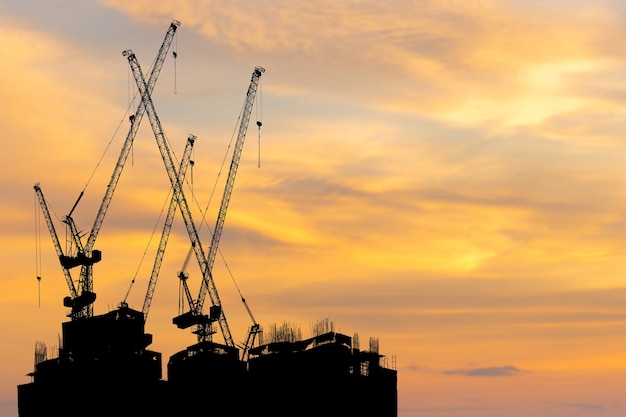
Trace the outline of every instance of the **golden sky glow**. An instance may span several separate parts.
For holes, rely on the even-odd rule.
[[[240,302],[239,288],[261,324],[299,322],[306,336],[310,322],[329,317],[344,334],[380,338],[381,351],[399,372],[399,417],[584,417],[626,416],[626,138],[626,52],[618,36],[626,30],[626,8],[620,1],[332,1],[306,2],[278,0],[259,2],[180,0],[34,2],[0,2],[0,118],[4,148],[0,155],[2,279],[0,283],[1,343],[0,417],[17,417],[16,385],[30,381],[35,340],[56,346],[66,313],[61,301],[68,291],[46,228],[42,230],[41,288],[37,287],[34,184],[39,181],[57,220],[68,212],[82,190],[86,191],[74,214],[80,229],[90,230],[126,133],[135,87],[123,50],[133,49],[146,74],[172,19],[181,21],[173,47],[179,58],[168,57],[152,96],[174,153],[180,157],[189,133],[197,136],[186,193],[197,225],[207,205],[206,223],[213,228],[229,163],[222,167],[254,66],[265,66],[213,272],[234,338],[242,341],[251,322]],[[168,201],[169,182],[148,121],[145,117],[95,246],[103,252],[103,261],[94,268],[97,314],[116,307],[129,291],[130,307],[141,309],[161,228],[157,218]],[[174,225],[147,324],[155,349],[166,357],[195,342],[194,335],[170,325],[179,305],[177,274],[188,251],[189,240],[179,215]],[[199,287],[197,265],[191,266],[189,283],[195,295]],[[205,246],[211,241],[205,224],[200,233]]]

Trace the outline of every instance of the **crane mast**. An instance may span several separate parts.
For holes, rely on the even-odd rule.
[[[83,248],[86,262],[80,263],[81,269],[80,277],[81,291],[95,295],[93,291],[92,264],[100,260],[100,253],[95,251],[93,249],[94,244],[103,223],[107,210],[109,206],[131,148],[139,126],[145,112],[144,103],[140,103],[134,115],[130,116],[130,127],[112,175],[109,182],[86,243]],[[173,20],[168,29],[166,35],[155,60],[146,87],[150,92],[153,90],[176,31],[180,24],[180,22]],[[93,301],[84,307],[86,310],[84,314],[89,317],[93,315]],[[65,221],[71,228],[74,224],[71,215],[67,215]],[[74,235],[76,240],[80,241],[80,236]],[[93,256],[97,261],[90,261]],[[75,226],[72,231],[76,232]],[[91,254],[95,252],[96,257]]]
[[[255,98],[258,85],[261,75],[266,71],[263,67],[256,66],[252,74],[250,84],[247,91],[240,124],[231,162],[216,223],[213,232],[211,244],[207,261],[209,270],[212,271],[218,248],[230,199],[232,194],[235,178],[239,164],[251,113]],[[202,310],[208,287],[203,279],[196,303],[199,310]]]
[[[146,110],[170,181],[189,236],[201,270],[202,278],[206,283],[213,303],[212,311],[219,313],[218,321],[224,338],[225,344],[232,347],[234,343],[225,317],[221,306],[221,302],[214,283],[211,271],[208,267],[207,259],[201,244],[197,230],[192,218],[182,187],[181,182],[176,172],[171,153],[149,92],[143,73],[135,55],[130,49],[122,53],[128,60]],[[201,317],[201,312],[195,308],[196,315]]]
[[[146,321],[151,303],[153,298],[160,269],[168,240],[177,206],[175,196],[172,195],[163,228],[152,271],[143,305],[142,311],[144,315],[144,322]],[[187,143],[181,161],[178,173],[178,178],[181,182],[184,179],[187,169],[191,162],[191,153],[197,136],[191,135],[187,138]]]

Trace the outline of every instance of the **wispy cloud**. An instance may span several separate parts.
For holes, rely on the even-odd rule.
[[[590,403],[573,403],[569,404],[565,404],[565,406],[579,410],[593,412],[601,412],[609,410],[612,412],[618,412],[623,407],[619,404],[614,403],[612,404]]]
[[[219,1],[208,7],[193,1],[160,2],[157,7],[146,1],[131,2],[108,0],[105,4],[139,20],[152,22],[174,15],[219,47],[235,48],[243,53],[258,54],[280,64],[285,90],[294,92],[297,84],[293,74],[307,73],[307,85],[300,85],[300,94],[313,98],[337,88],[348,91],[366,107],[402,113],[421,114],[455,123],[503,128],[543,124],[553,117],[583,113],[607,101],[580,94],[580,78],[594,78],[615,68],[611,55],[614,51],[603,46],[612,34],[621,31],[623,25],[608,9],[584,7],[567,9],[556,7],[530,7],[518,2],[501,3],[483,0],[468,5],[461,2],[438,1],[400,2],[391,7],[375,1],[349,2],[322,1],[311,4],[279,0],[264,2],[262,6],[248,3]],[[382,71],[389,76],[383,84],[376,81]]]
[[[471,377],[492,377],[515,376],[530,372],[528,371],[522,370],[514,366],[497,366],[495,367],[491,367],[473,368],[465,369],[449,370],[443,371],[444,374],[449,375],[461,375]]]

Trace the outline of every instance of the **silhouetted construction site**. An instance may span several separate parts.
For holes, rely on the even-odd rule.
[[[326,318],[312,325],[310,337],[304,339],[298,325],[285,322],[263,328],[256,321],[243,297],[242,301],[252,321],[245,341],[235,344],[212,274],[213,267],[260,78],[266,70],[255,66],[246,95],[231,162],[216,222],[206,252],[189,209],[183,186],[195,139],[190,134],[180,163],[176,166],[151,96],[160,71],[180,22],[172,21],[147,78],[132,50],[124,51],[142,99],[129,119],[130,127],[89,235],[79,232],[72,215],[81,198],[82,193],[62,221],[66,236],[70,236],[70,249],[62,246],[40,184],[35,184],[34,189],[69,290],[62,303],[69,311],[68,320],[62,323],[58,352],[48,352],[45,343],[35,345],[35,363],[30,382],[17,386],[19,417],[62,415],[66,417],[91,416],[201,415],[214,416],[352,416],[397,417],[397,372],[379,352],[378,338],[370,338],[362,349],[357,334],[349,336],[336,331],[334,323]],[[93,267],[102,260],[102,254],[94,246],[142,118],[147,114],[171,184],[172,194],[142,309],[132,309],[124,299],[113,311],[98,315],[93,312],[96,295],[93,288]],[[181,214],[191,243],[188,255],[178,275],[188,310],[173,318],[172,323],[180,329],[192,329],[198,342],[172,355],[164,365],[161,353],[150,350],[152,335],[145,332],[145,325],[176,211]],[[195,299],[188,285],[187,263],[195,256],[203,278]],[[224,343],[215,342],[214,335],[220,332]],[[71,273],[79,270],[79,277],[76,281]],[[204,306],[207,295],[209,299],[208,312]]]

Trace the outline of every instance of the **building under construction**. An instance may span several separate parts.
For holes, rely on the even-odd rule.
[[[342,416],[365,415],[375,417],[397,417],[397,375],[395,370],[386,367],[372,340],[368,350],[360,350],[355,344],[355,338],[331,330],[303,340],[282,337],[286,333],[270,336],[276,340],[250,348],[248,360],[242,360],[240,349],[208,341],[200,342],[171,356],[167,364],[168,379],[162,378],[162,354],[147,349],[152,337],[144,332],[144,317],[140,311],[122,306],[106,314],[62,323],[63,344],[57,357],[40,361],[31,374],[32,382],[17,386],[19,417],[31,417],[48,415],[81,416],[124,416],[177,415],[236,416],[250,414],[260,416]]]
[[[152,99],[151,94],[175,33],[180,23],[174,20],[169,27],[147,79],[131,50],[124,51],[142,98],[130,120],[130,128],[92,228],[85,242],[71,216],[81,197],[62,220],[72,244],[69,250],[61,246],[40,185],[34,187],[68,286],[69,294],[63,301],[70,319],[62,324],[62,337],[56,357],[49,358],[44,345],[37,345],[31,382],[17,386],[19,417],[40,417],[46,415],[62,415],[66,417],[176,415],[237,416],[249,414],[274,417],[348,416],[397,417],[397,372],[379,352],[377,339],[370,339],[367,349],[361,349],[356,335],[352,337],[337,332],[328,320],[316,323],[310,338],[303,338],[297,328],[285,324],[263,331],[248,309],[253,322],[245,342],[237,345],[233,340],[212,275],[212,270],[259,80],[265,70],[259,66],[254,68],[241,115],[238,134],[220,208],[206,254],[187,203],[182,186],[195,138],[190,136],[179,166],[175,165]],[[96,296],[93,290],[92,269],[103,258],[94,245],[144,113],[148,115],[173,191],[142,310],[131,309],[124,300],[115,310],[99,315],[92,313]],[[153,336],[145,332],[145,324],[174,216],[178,210],[182,216],[191,242],[188,260],[194,253],[202,274],[201,286],[195,299],[188,287],[185,268],[178,274],[186,298],[188,311],[174,318],[172,323],[182,329],[193,328],[198,342],[174,354],[168,359],[164,378],[162,353],[149,350]],[[216,328],[220,330],[225,343],[214,342]],[[208,315],[203,311],[206,296],[211,300]],[[81,276],[75,281],[71,273],[78,268]]]

